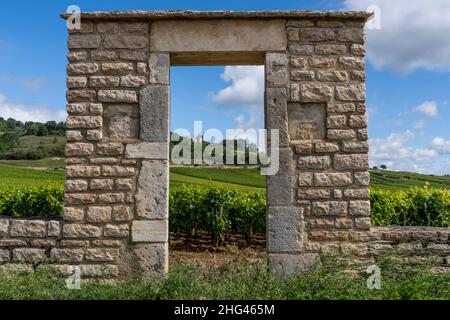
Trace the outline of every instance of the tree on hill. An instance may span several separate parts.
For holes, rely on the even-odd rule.
[[[383,165],[380,165],[380,168],[384,170],[387,170],[387,166],[385,164],[381,164]]]

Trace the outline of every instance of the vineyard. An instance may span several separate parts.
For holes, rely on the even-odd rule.
[[[239,234],[248,247],[256,234],[263,235],[266,229],[266,201],[264,189],[265,180],[256,169],[247,169],[231,168],[227,169],[207,168],[172,168],[170,178],[170,195],[169,200],[170,230],[175,233],[184,235],[188,241],[199,234],[207,234],[215,248],[226,242],[229,235]],[[421,175],[409,174],[412,178],[406,181],[420,181],[424,185],[411,187],[401,186],[397,181],[402,181],[391,172],[382,172],[384,176],[396,181],[397,185],[391,184],[386,188],[382,188],[379,172],[372,172],[373,184],[370,197],[372,213],[372,224],[378,226],[398,225],[403,226],[423,226],[446,227],[450,226],[450,191],[441,187],[449,186],[447,177],[428,179]],[[0,165],[0,171],[2,178],[0,185],[0,215],[8,215],[16,217],[56,217],[61,215],[64,192],[64,171],[55,167],[49,170],[33,169],[7,165]]]

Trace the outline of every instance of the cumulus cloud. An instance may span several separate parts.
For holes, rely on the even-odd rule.
[[[438,114],[438,107],[436,102],[434,101],[427,101],[423,103],[414,108],[413,111],[422,113],[430,117],[436,117]]]
[[[8,100],[5,96],[0,94],[0,117],[6,118],[13,118],[24,122],[29,121],[44,122],[52,120],[59,121],[65,121],[66,117],[66,112],[62,109],[56,111],[46,107],[35,105],[28,105],[17,103],[12,102]]]
[[[378,69],[389,69],[402,74],[406,74],[418,69],[450,71],[450,22],[450,0],[435,0],[431,1],[415,0],[345,0],[345,8],[351,10],[365,10],[372,5],[378,6],[381,11],[381,30],[367,30],[367,56],[371,63]]]
[[[432,141],[431,147],[440,154],[450,154],[450,140],[446,140],[442,137],[435,137]]]
[[[221,76],[222,80],[230,84],[227,88],[221,89],[218,93],[213,95],[213,99],[214,101],[227,106],[252,107],[257,105],[262,106],[264,99],[264,66],[227,66]]]
[[[374,138],[369,140],[370,149],[369,156],[371,166],[385,164],[391,169],[396,170],[402,170],[420,172],[434,172],[434,161],[439,155],[435,149],[431,148],[415,148],[407,145],[411,141],[415,138],[415,134],[409,130],[402,133],[393,133],[385,138]]]
[[[420,119],[416,121],[415,121],[413,126],[415,130],[416,129],[421,129],[425,127],[426,123],[424,120]]]

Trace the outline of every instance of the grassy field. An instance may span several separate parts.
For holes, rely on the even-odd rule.
[[[425,268],[417,268],[405,267],[400,264],[377,262],[383,272],[380,291],[367,289],[367,273],[353,274],[345,273],[343,268],[325,265],[319,270],[309,271],[297,277],[281,278],[268,272],[264,262],[251,262],[239,260],[223,265],[219,268],[206,268],[194,263],[172,263],[168,276],[164,279],[141,277],[116,283],[96,281],[81,284],[80,290],[67,290],[64,278],[59,278],[55,272],[42,270],[35,273],[20,275],[0,270],[0,300],[33,299],[45,300],[62,299],[81,299],[92,300],[115,299],[135,300],[186,299],[222,299],[239,300],[246,299],[315,300],[319,299],[332,300],[338,299],[375,300],[385,299],[400,300],[429,300],[450,300],[450,273],[432,273]]]
[[[259,170],[255,169],[239,168],[198,168],[175,167],[170,169],[170,186],[173,188],[178,188],[184,184],[191,185],[216,186],[235,189],[253,191],[263,190],[265,187],[265,177],[260,175]],[[53,159],[31,160],[4,160],[0,161],[0,188],[18,187],[35,186],[53,184],[63,184],[65,178],[63,169],[64,163],[64,159]],[[413,186],[422,186],[427,183],[434,188],[441,188],[450,189],[450,177],[425,175],[406,172],[398,172],[382,170],[371,170],[371,188],[389,190],[393,191],[406,189]]]

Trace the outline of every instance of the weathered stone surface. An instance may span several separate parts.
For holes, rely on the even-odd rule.
[[[87,156],[92,154],[94,149],[92,144],[90,143],[67,143],[65,147],[65,155],[69,157],[78,156]]]
[[[32,240],[30,241],[31,247],[36,248],[51,248],[56,246],[56,240],[44,239],[38,239],[36,240]]]
[[[96,63],[76,63],[72,64],[67,65],[67,73],[70,75],[86,75],[93,74],[99,71],[99,65]]]
[[[95,262],[114,262],[118,256],[119,253],[117,249],[111,248],[97,248],[93,249],[87,249],[86,254],[86,261]]]
[[[114,206],[113,211],[113,220],[116,221],[127,221],[131,220],[131,211],[129,207],[125,206]]]
[[[300,254],[269,254],[269,269],[273,272],[286,276],[290,276],[304,272],[316,268],[320,266],[320,258],[319,254],[315,253],[304,253]]]
[[[90,183],[90,189],[93,190],[101,190],[108,191],[112,190],[114,185],[114,181],[111,179],[92,179]]]
[[[292,70],[290,74],[290,79],[296,81],[313,81],[314,79],[314,73],[313,71],[299,70]]]
[[[121,22],[120,25],[120,31],[121,33],[125,33],[138,34],[138,33],[143,34],[148,34],[149,30],[149,23],[145,22]]]
[[[168,212],[168,166],[167,162],[159,161],[143,161],[137,183],[137,191],[135,195],[136,205],[136,214],[138,217],[152,219],[162,219],[167,218]]]
[[[105,203],[107,204],[112,203],[122,203],[125,201],[125,197],[124,193],[118,192],[114,192],[116,193],[108,193],[100,194],[98,198],[98,202],[101,203]]]
[[[67,79],[67,83],[66,83],[68,88],[82,88],[86,87],[87,83],[87,77],[68,77]]]
[[[334,168],[338,170],[367,170],[369,166],[368,162],[368,158],[367,154],[351,154],[347,155],[335,155],[334,158]]]
[[[84,249],[62,248],[53,248],[50,252],[50,257],[52,261],[62,263],[75,263],[83,261],[83,259],[85,251]]]
[[[352,220],[347,218],[336,218],[335,221],[335,227],[338,229],[351,229],[352,227]]]
[[[5,247],[24,247],[28,246],[28,245],[26,240],[12,239],[0,239],[0,247],[4,248]]]
[[[348,198],[352,198],[367,199],[369,196],[369,189],[367,188],[360,188],[356,189],[348,189],[344,190],[344,197]]]
[[[46,260],[46,256],[45,251],[44,249],[30,248],[18,248],[13,250],[13,261],[16,262],[24,262],[31,263],[37,261],[41,261]]]
[[[0,249],[0,263],[9,262],[10,260],[10,254],[9,250]]]
[[[351,185],[352,183],[352,174],[350,173],[314,173],[314,185],[317,186],[344,186]]]
[[[90,141],[97,141],[102,140],[103,136],[103,132],[100,130],[87,130],[86,133],[86,139]]]
[[[286,88],[266,88],[265,92],[266,94],[266,111],[265,109],[266,127],[268,129],[277,129],[279,136],[279,146],[287,146],[289,142],[288,139],[288,125],[287,102],[288,98]]]
[[[345,115],[329,115],[327,118],[327,128],[345,128],[347,124],[347,116]]]
[[[50,237],[60,237],[61,231],[60,226],[60,222],[58,221],[48,221],[47,224],[47,236]]]
[[[349,118],[349,125],[352,127],[363,128],[367,127],[367,117],[364,115],[350,115]]]
[[[98,35],[70,35],[69,37],[69,41],[68,45],[69,49],[94,49],[99,47],[101,42],[101,37]]]
[[[66,94],[66,98],[68,102],[90,102],[95,101],[96,96],[96,92],[93,90],[68,90]]]
[[[318,81],[329,82],[346,82],[348,79],[348,73],[345,71],[317,71],[316,76]]]
[[[109,224],[105,226],[104,231],[104,237],[121,238],[126,238],[128,237],[130,232],[128,224],[119,224],[117,225]]]
[[[168,220],[135,220],[132,224],[131,238],[133,242],[164,242],[168,241]]]
[[[66,169],[66,177],[70,178],[77,177],[98,177],[100,174],[100,167],[98,166],[78,165],[74,165],[72,166],[67,166]]]
[[[320,44],[315,46],[315,52],[316,54],[327,55],[341,55],[346,53],[347,49],[345,45],[331,44]]]
[[[309,219],[308,222],[309,229],[333,229],[334,227],[334,220],[332,219],[328,219],[324,218],[326,219]]]
[[[108,143],[101,143],[97,144],[97,153],[101,155],[107,155],[105,156],[114,155],[121,155],[123,151],[123,147],[122,143],[118,143],[110,142]]]
[[[366,230],[370,230],[371,226],[371,222],[370,218],[355,218],[355,228],[357,229]]]
[[[359,28],[350,28],[346,29],[341,29],[337,31],[337,39],[338,41],[347,42],[356,42],[360,43],[364,42],[364,36],[363,29]]]
[[[297,165],[298,169],[321,169],[325,170],[330,168],[331,163],[330,156],[304,156],[306,157],[301,156],[303,157],[298,157],[298,160]]]
[[[91,51],[91,60],[117,60],[117,56],[118,56],[116,51],[100,50],[95,50]]]
[[[132,248],[133,254],[137,262],[139,268],[141,272],[145,272],[151,274],[165,275],[168,271],[169,263],[169,257],[168,244],[166,243],[149,244],[145,243],[137,244]]]
[[[127,75],[129,76],[125,76],[121,77],[121,81],[120,82],[121,86],[125,87],[136,88],[143,86],[146,82],[146,78],[143,76],[137,76]]]
[[[368,147],[369,149],[368,142],[366,141],[344,141],[342,144],[342,151],[347,152],[357,153],[361,153],[368,152]]]
[[[302,68],[306,67],[307,63],[307,61],[305,58],[297,56],[291,56],[290,59],[290,66],[293,68]]]
[[[109,207],[96,207],[92,206],[87,208],[87,211],[86,218],[88,222],[104,222],[111,221],[111,215],[112,209]]]
[[[66,124],[69,129],[82,128],[97,128],[102,126],[103,120],[102,122],[102,117],[98,116],[68,116]]]
[[[288,79],[288,75],[286,67],[288,62],[286,54],[278,53],[266,53],[266,63],[265,67],[266,79],[266,86],[274,88],[279,87],[285,87],[287,83]]]
[[[294,180],[292,176],[284,175],[270,175],[266,177],[267,185],[267,204],[272,205],[285,205],[292,204],[294,196],[293,192],[293,188]]]
[[[117,33],[119,29],[119,24],[115,22],[99,22],[101,23],[97,23],[97,32],[102,33]]]
[[[132,63],[118,62],[112,62],[108,63],[102,63],[101,68],[103,73],[108,74],[119,75],[124,74],[128,74],[133,71],[134,68]]]
[[[368,201],[364,201],[360,200],[362,201],[350,201],[349,204],[349,214],[355,216],[370,216],[370,202]]]
[[[67,129],[66,134],[67,141],[82,141],[84,137],[83,136],[82,132],[78,130],[68,130]]]
[[[134,167],[126,166],[116,165],[108,166],[110,165],[105,165],[103,166],[102,167],[102,175],[105,176],[120,177],[133,176],[135,173],[135,169]]]
[[[169,137],[169,87],[165,85],[149,85],[140,91],[140,137],[142,141],[159,142],[167,142]]]
[[[364,45],[358,44],[352,44],[350,50],[352,55],[363,56],[364,56],[366,51]]]
[[[313,182],[313,173],[311,172],[302,172],[300,173],[299,174],[299,180],[298,185],[301,186],[312,186]]]
[[[124,191],[131,190],[133,185],[131,184],[133,183],[132,179],[117,179],[115,183],[116,185],[116,189],[119,190]]]
[[[68,54],[68,60],[71,62],[76,62],[88,60],[87,59],[88,56],[87,51],[70,51]]]
[[[83,208],[73,207],[66,207],[68,206],[64,207],[63,215],[64,221],[71,222],[78,222],[83,220],[84,218],[84,212]]]
[[[355,112],[357,108],[355,103],[330,103],[327,107],[327,112],[330,113],[340,113]]]
[[[170,57],[168,53],[150,53],[149,64],[150,67],[149,72],[149,82],[152,84],[162,84],[169,85]]]
[[[133,159],[138,158],[144,159],[161,160],[168,160],[168,142],[141,142],[136,144],[127,144],[125,151],[125,157]]]
[[[313,57],[308,60],[309,65],[313,68],[331,68],[335,66],[335,60],[331,58],[322,57],[318,56],[320,57],[315,56],[317,57]]]
[[[315,143],[314,148],[315,146],[315,151],[318,153],[331,153],[339,151],[339,145],[336,143],[322,142],[318,142],[320,143]]]
[[[334,40],[335,36],[335,32],[333,30],[325,28],[303,28],[301,29],[300,30],[300,41],[305,42],[316,42],[321,41]]]
[[[105,88],[118,87],[120,83],[120,78],[116,76],[93,76],[89,78],[89,83],[90,87],[101,88]]]
[[[354,139],[356,138],[356,134],[354,130],[344,129],[329,129],[331,130],[327,130],[327,135],[328,139],[335,140],[349,140]]]
[[[301,199],[309,199],[313,200],[320,199],[329,199],[330,197],[330,190],[328,189],[299,189],[297,193],[298,198]]]
[[[343,68],[347,69],[360,70],[364,70],[365,68],[365,63],[363,58],[359,57],[340,57],[338,60],[339,65]]]
[[[355,183],[357,185],[364,186],[368,186],[370,182],[370,176],[369,172],[356,172],[354,173]]]
[[[104,39],[103,45],[105,48],[118,49],[142,49],[147,47],[150,39],[146,36],[128,35],[107,35]]]
[[[23,220],[12,220],[10,230],[10,235],[13,237],[45,237],[46,233],[46,226],[45,221]]]
[[[86,180],[66,180],[65,184],[65,188],[66,192],[73,192],[86,191],[88,187],[88,184]]]
[[[162,20],[152,22],[150,39],[151,38],[150,51],[169,52],[219,52],[236,51],[240,52],[263,51],[278,51],[285,50],[287,40],[284,21],[279,19],[269,20],[240,20],[219,19],[215,20]]]
[[[63,237],[66,238],[97,238],[101,236],[101,228],[97,226],[86,224],[64,224],[63,227]]]
[[[121,102],[130,103],[137,102],[138,100],[136,92],[129,90],[100,90],[98,93],[98,97],[99,101],[104,102]]]
[[[9,224],[10,224],[9,220],[4,219],[0,219],[0,237],[6,236],[8,234]]]
[[[341,101],[364,101],[365,99],[365,85],[363,84],[359,84],[351,85],[351,84],[347,86],[336,86],[336,100]]]
[[[301,222],[303,218],[302,208],[292,207],[269,207],[268,214],[268,252],[298,252],[303,249],[302,228]]]
[[[301,84],[295,83],[291,85],[290,91],[292,96],[290,97],[292,101],[298,101],[307,103],[312,102],[327,102],[331,100],[333,93],[333,89],[330,85],[312,83],[310,84]]]
[[[96,194],[80,193],[66,193],[64,196],[64,203],[68,205],[73,205],[90,204],[95,203],[97,196]]]
[[[138,51],[132,50],[134,51],[121,51],[120,54],[120,60],[143,61],[145,61],[146,60],[147,56],[145,51]]]

